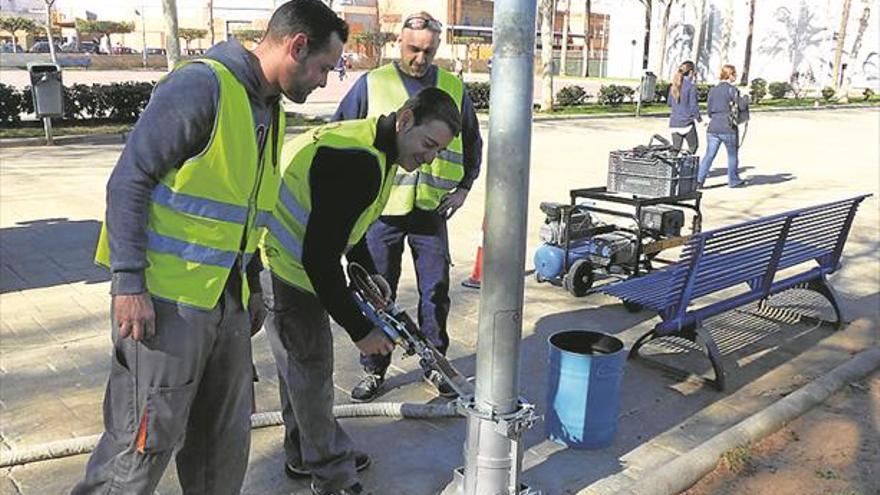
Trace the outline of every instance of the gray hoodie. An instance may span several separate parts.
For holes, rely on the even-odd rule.
[[[112,294],[134,294],[146,291],[145,277],[147,236],[146,226],[150,197],[160,178],[206,148],[211,137],[219,95],[219,83],[212,69],[204,64],[192,63],[172,72],[157,85],[149,103],[132,131],[107,184],[106,222],[111,250]],[[256,57],[234,39],[214,46],[205,56],[220,62],[230,70],[246,88],[250,100],[256,136],[261,137],[260,146],[265,147],[267,133],[277,119],[279,92],[268,87]],[[254,267],[248,267],[251,290],[259,290],[254,273],[258,268],[258,257],[254,256]]]

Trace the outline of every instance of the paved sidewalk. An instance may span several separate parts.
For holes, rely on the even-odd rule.
[[[525,435],[524,481],[552,495],[574,493],[624,470],[653,469],[645,460],[689,449],[848,359],[853,354],[878,342],[880,267],[880,168],[880,117],[878,110],[849,110],[818,113],[799,112],[762,115],[753,121],[741,158],[743,173],[753,184],[743,189],[709,188],[704,197],[704,228],[708,228],[863,192],[875,194],[860,209],[845,252],[843,269],[832,277],[849,320],[863,319],[867,323],[839,333],[826,326],[781,323],[746,308],[709,320],[710,330],[734,336],[723,350],[730,373],[729,391],[720,394],[696,379],[670,375],[640,362],[628,362],[623,386],[619,434],[613,446],[599,451],[569,451],[545,440],[541,423]],[[101,432],[100,405],[109,366],[108,276],[90,263],[103,209],[104,186],[122,145],[5,148],[0,151],[0,433],[0,450]],[[617,119],[568,122],[539,122],[534,125],[527,248],[529,268],[543,218],[537,206],[542,201],[566,201],[568,189],[604,184],[608,151],[646,142],[652,133],[665,132],[663,119]],[[425,421],[373,418],[343,420],[355,440],[375,458],[364,479],[376,495],[431,494],[442,488],[461,461],[465,422],[459,419]],[[522,393],[544,412],[548,335],[563,329],[590,329],[611,333],[630,343],[654,324],[651,313],[628,314],[616,300],[596,295],[576,300],[560,289],[528,280],[526,286],[521,364]],[[65,493],[84,471],[85,455],[3,469],[0,493]],[[281,471],[281,428],[256,430],[244,493],[307,493],[307,483],[289,481]],[[450,225],[454,282],[470,273],[483,214],[485,169],[480,182]],[[480,294],[453,285],[450,354],[465,373],[473,372]],[[419,402],[438,401],[418,378],[414,361],[396,358],[389,382],[390,391],[378,400]],[[262,380],[257,384],[258,410],[277,410],[277,384],[265,336],[261,333],[254,340],[255,359]],[[335,377],[338,403],[344,403],[359,374],[354,345],[337,328]],[[406,263],[400,293],[403,307],[414,308],[417,296],[410,262]],[[682,355],[676,362],[705,373],[709,363],[698,356]],[[159,493],[179,493],[173,467],[159,487]],[[722,184],[724,173],[718,168],[709,183]]]

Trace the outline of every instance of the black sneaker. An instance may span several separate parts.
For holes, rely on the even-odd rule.
[[[454,398],[458,397],[457,392],[452,388],[438,371],[432,369],[425,372],[423,376],[425,381],[433,386],[441,397],[448,398]]]
[[[312,494],[317,495],[372,495],[366,491],[360,483],[356,483],[348,487],[340,489],[321,489],[316,486],[314,482],[311,483],[311,490]]]
[[[289,478],[297,478],[309,476],[312,474],[311,470],[303,466],[297,466],[289,463],[285,463],[285,472]],[[356,470],[359,472],[364,470],[371,465],[371,458],[366,453],[360,452],[354,452]]]
[[[351,400],[354,402],[370,402],[378,396],[382,386],[384,383],[384,376],[376,374],[367,373],[361,380],[351,391]]]

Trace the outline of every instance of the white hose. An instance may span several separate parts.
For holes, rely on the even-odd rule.
[[[439,405],[387,402],[383,403],[337,405],[333,407],[333,415],[338,418],[350,418],[379,416],[416,419],[447,418],[459,416],[454,402]],[[0,468],[88,453],[95,449],[101,435],[93,435],[51,442],[9,451],[0,452]],[[283,425],[283,418],[279,411],[255,413],[251,417],[251,429]]]

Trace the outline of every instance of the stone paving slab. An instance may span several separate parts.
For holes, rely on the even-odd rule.
[[[0,159],[0,450],[101,432],[101,402],[109,365],[107,274],[90,263],[101,214],[105,182],[122,146],[118,145],[75,145],[52,148],[2,148]],[[713,318],[706,326],[728,338],[729,391],[720,395],[698,378],[670,373],[640,360],[627,365],[621,400],[620,429],[614,446],[598,451],[568,450],[544,439],[542,424],[525,434],[524,481],[553,495],[576,492],[603,478],[638,475],[639,469],[650,469],[649,460],[677,454],[845,360],[849,355],[877,342],[876,325],[860,331],[835,332],[826,326],[772,322],[746,308]],[[752,186],[743,189],[709,188],[704,197],[704,226],[708,228],[862,192],[875,193],[861,208],[845,252],[843,268],[831,278],[849,318],[877,323],[880,304],[880,230],[879,111],[851,110],[817,114],[785,113],[762,116],[753,122],[741,157],[745,176],[752,178]],[[539,242],[537,233],[543,219],[537,204],[546,200],[567,201],[567,189],[604,184],[608,151],[643,143],[655,132],[665,132],[662,119],[535,123],[528,217],[527,264]],[[363,477],[376,495],[430,494],[443,487],[460,461],[465,421],[458,419],[423,421],[378,418],[342,420],[360,447],[372,454],[376,463]],[[656,322],[650,313],[627,313],[618,301],[601,295],[576,300],[560,289],[528,278],[526,285],[520,379],[522,394],[546,411],[547,337],[558,330],[587,329],[611,333],[630,344]],[[456,284],[470,273],[482,222],[485,171],[463,209],[450,221],[453,273],[450,356],[463,372],[473,373],[480,295]],[[5,469],[0,479],[0,493],[64,493],[83,474],[85,455]],[[306,483],[289,481],[281,471],[281,427],[255,430],[245,493],[307,493]],[[437,400],[421,380],[414,360],[395,356],[387,393],[378,400],[424,402]],[[259,410],[276,410],[278,403],[274,366],[264,334],[254,339],[254,355],[261,380],[255,387]],[[342,331],[336,328],[336,400],[343,404],[360,374],[355,349]],[[708,361],[692,353],[654,356],[702,374],[709,370]],[[411,262],[406,261],[400,293],[402,306],[413,310],[417,300]],[[180,493],[172,466],[159,487],[158,493]],[[718,168],[709,182],[721,184],[724,171]]]

